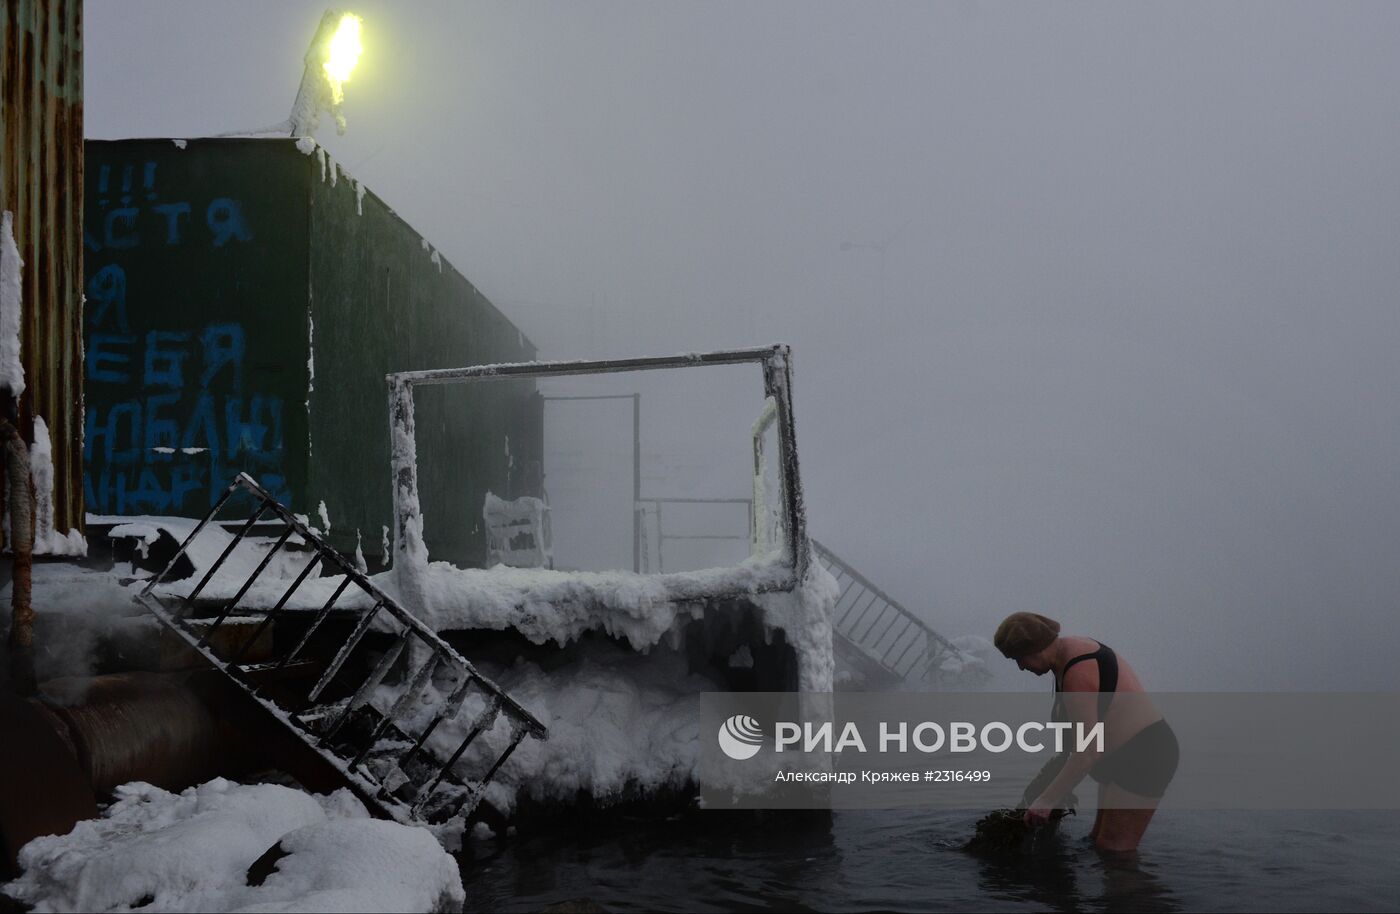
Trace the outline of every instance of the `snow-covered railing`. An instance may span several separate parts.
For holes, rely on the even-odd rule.
[[[241,472],[161,571],[143,587],[137,599],[162,622],[345,775],[367,802],[398,821],[441,821],[457,814],[469,814],[493,776],[525,737],[546,738],[545,725],[395,599],[383,591],[249,475]],[[248,635],[217,649],[216,632],[227,623],[246,620],[245,598],[264,575],[274,557],[295,538],[310,547],[310,558],[285,590]],[[217,526],[220,513],[240,490],[252,496],[256,507],[191,589],[180,593],[160,586],[184,555],[195,550],[202,533]],[[294,646],[269,660],[246,661],[297,591],[324,570],[339,580]],[[281,534],[230,598],[220,595],[210,616],[201,614],[200,596],[225,566],[257,523],[266,520],[282,526]],[[500,715],[510,724],[510,741],[484,775],[468,780],[455,769],[465,750],[481,734],[492,729]],[[338,605],[355,613],[355,624],[327,665],[306,659],[310,642]],[[486,710],[470,725],[468,735],[442,758],[428,741],[442,722],[454,719],[472,692],[484,696]],[[366,675],[351,661],[372,628],[387,629],[393,638]],[[388,687],[394,698],[385,705],[381,687],[401,658],[406,661],[402,688]],[[422,716],[424,703],[432,704],[425,723],[409,724]],[[436,682],[446,682],[447,695],[437,690]]]
[[[414,388],[421,386],[502,380],[532,379],[725,365],[759,364],[763,373],[764,394],[771,406],[771,423],[777,427],[784,555],[794,570],[788,590],[797,587],[806,576],[809,553],[791,399],[791,349],[781,344],[768,347],[628,359],[511,363],[391,373],[387,374],[390,422],[394,566],[401,592],[408,596],[420,593],[426,600],[428,558],[423,536],[423,516],[419,501],[414,420]]]

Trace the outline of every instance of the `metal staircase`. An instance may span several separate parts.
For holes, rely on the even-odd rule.
[[[139,594],[137,599],[170,629],[249,694],[310,747],[344,774],[364,800],[381,814],[404,823],[438,823],[473,812],[489,782],[524,738],[546,739],[546,727],[429,628],[370,581],[247,474],[240,474],[166,565]],[[157,590],[171,570],[240,490],[251,495],[257,505],[222,551],[189,592],[179,595]],[[272,637],[274,656],[252,664],[242,661],[283,612],[291,597],[317,571],[340,579],[290,650]],[[212,617],[198,599],[256,524],[282,528],[275,541],[231,599],[215,602]],[[270,610],[258,611],[238,607],[278,552],[284,550],[295,534],[306,546],[309,560]],[[509,742],[484,772],[472,776],[458,769],[464,752],[483,733],[492,729],[503,714],[510,725]],[[468,698],[477,692],[484,698],[484,709],[468,724],[465,736],[445,758],[428,740],[444,721],[454,719]],[[356,618],[348,636],[331,651],[319,650],[319,659],[308,648],[333,611],[342,616],[349,602],[370,608],[347,610]],[[264,617],[241,645],[215,650],[214,634],[233,619],[237,609],[241,618],[260,614]],[[375,658],[362,642],[375,625],[390,636],[389,646]],[[345,600],[345,593],[353,589],[369,599]],[[392,677],[399,685],[380,689]]]
[[[921,682],[935,678],[944,659],[963,656],[963,652],[853,568],[823,544],[813,538],[812,543],[817,559],[836,579],[842,590],[833,610],[833,632],[855,648],[863,656],[899,681],[913,678]]]

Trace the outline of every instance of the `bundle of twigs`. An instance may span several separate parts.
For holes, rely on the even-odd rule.
[[[1026,788],[1019,806],[1015,809],[1005,808],[992,811],[977,821],[972,837],[965,846],[966,851],[988,855],[1009,855],[1019,853],[1027,847],[1027,838],[1033,838],[1035,832],[1024,823],[1025,811],[1059,773],[1068,756],[1062,754],[1051,758]],[[1052,811],[1050,823],[1052,829],[1064,816],[1074,814],[1078,798],[1072,793],[1066,798],[1064,806]]]

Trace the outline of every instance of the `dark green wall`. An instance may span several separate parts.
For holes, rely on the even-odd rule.
[[[311,162],[283,142],[256,140],[191,140],[185,149],[165,140],[87,141],[85,180],[85,497],[89,513],[201,515],[238,471],[247,471],[303,512],[307,475],[300,442],[307,440],[305,297],[309,218],[306,203]]]
[[[441,256],[435,261],[420,236],[370,191],[359,196],[350,178],[332,175],[329,161],[324,180],[318,163],[313,171],[311,200],[310,292],[314,322],[315,389],[311,395],[311,447],[309,504],[326,503],[335,545],[345,551],[353,550],[358,529],[366,556],[378,557],[383,526],[390,525],[387,372],[534,359],[535,347],[468,281]],[[533,383],[516,381],[420,389],[415,399],[420,495],[425,517],[425,538],[432,558],[479,566],[486,557],[480,510],[487,490],[505,498],[526,494],[528,461],[540,459],[543,411]]]
[[[382,529],[391,523],[386,374],[391,371],[534,359],[535,347],[445,259],[435,262],[420,236],[371,192],[362,193],[316,151],[305,155],[292,139],[193,139],[182,149],[169,139],[87,142],[86,487],[90,513],[201,516],[238,470],[247,471],[319,526],[318,506],[325,501],[334,546],[353,553],[358,529],[372,569],[377,571]],[[417,398],[419,468],[426,537],[432,558],[479,565],[486,557],[480,510],[487,490],[507,498],[531,493],[529,466],[542,452],[542,405],[531,381],[424,389]]]

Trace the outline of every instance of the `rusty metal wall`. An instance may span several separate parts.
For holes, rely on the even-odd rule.
[[[22,358],[27,388],[20,405],[22,432],[31,441],[33,416],[43,417],[51,433],[55,474],[55,530],[83,529],[82,454],[83,186],[82,51],[82,0],[4,0],[0,20],[0,101],[4,140],[0,152],[0,209],[13,211],[15,237],[24,263],[23,278]]]

